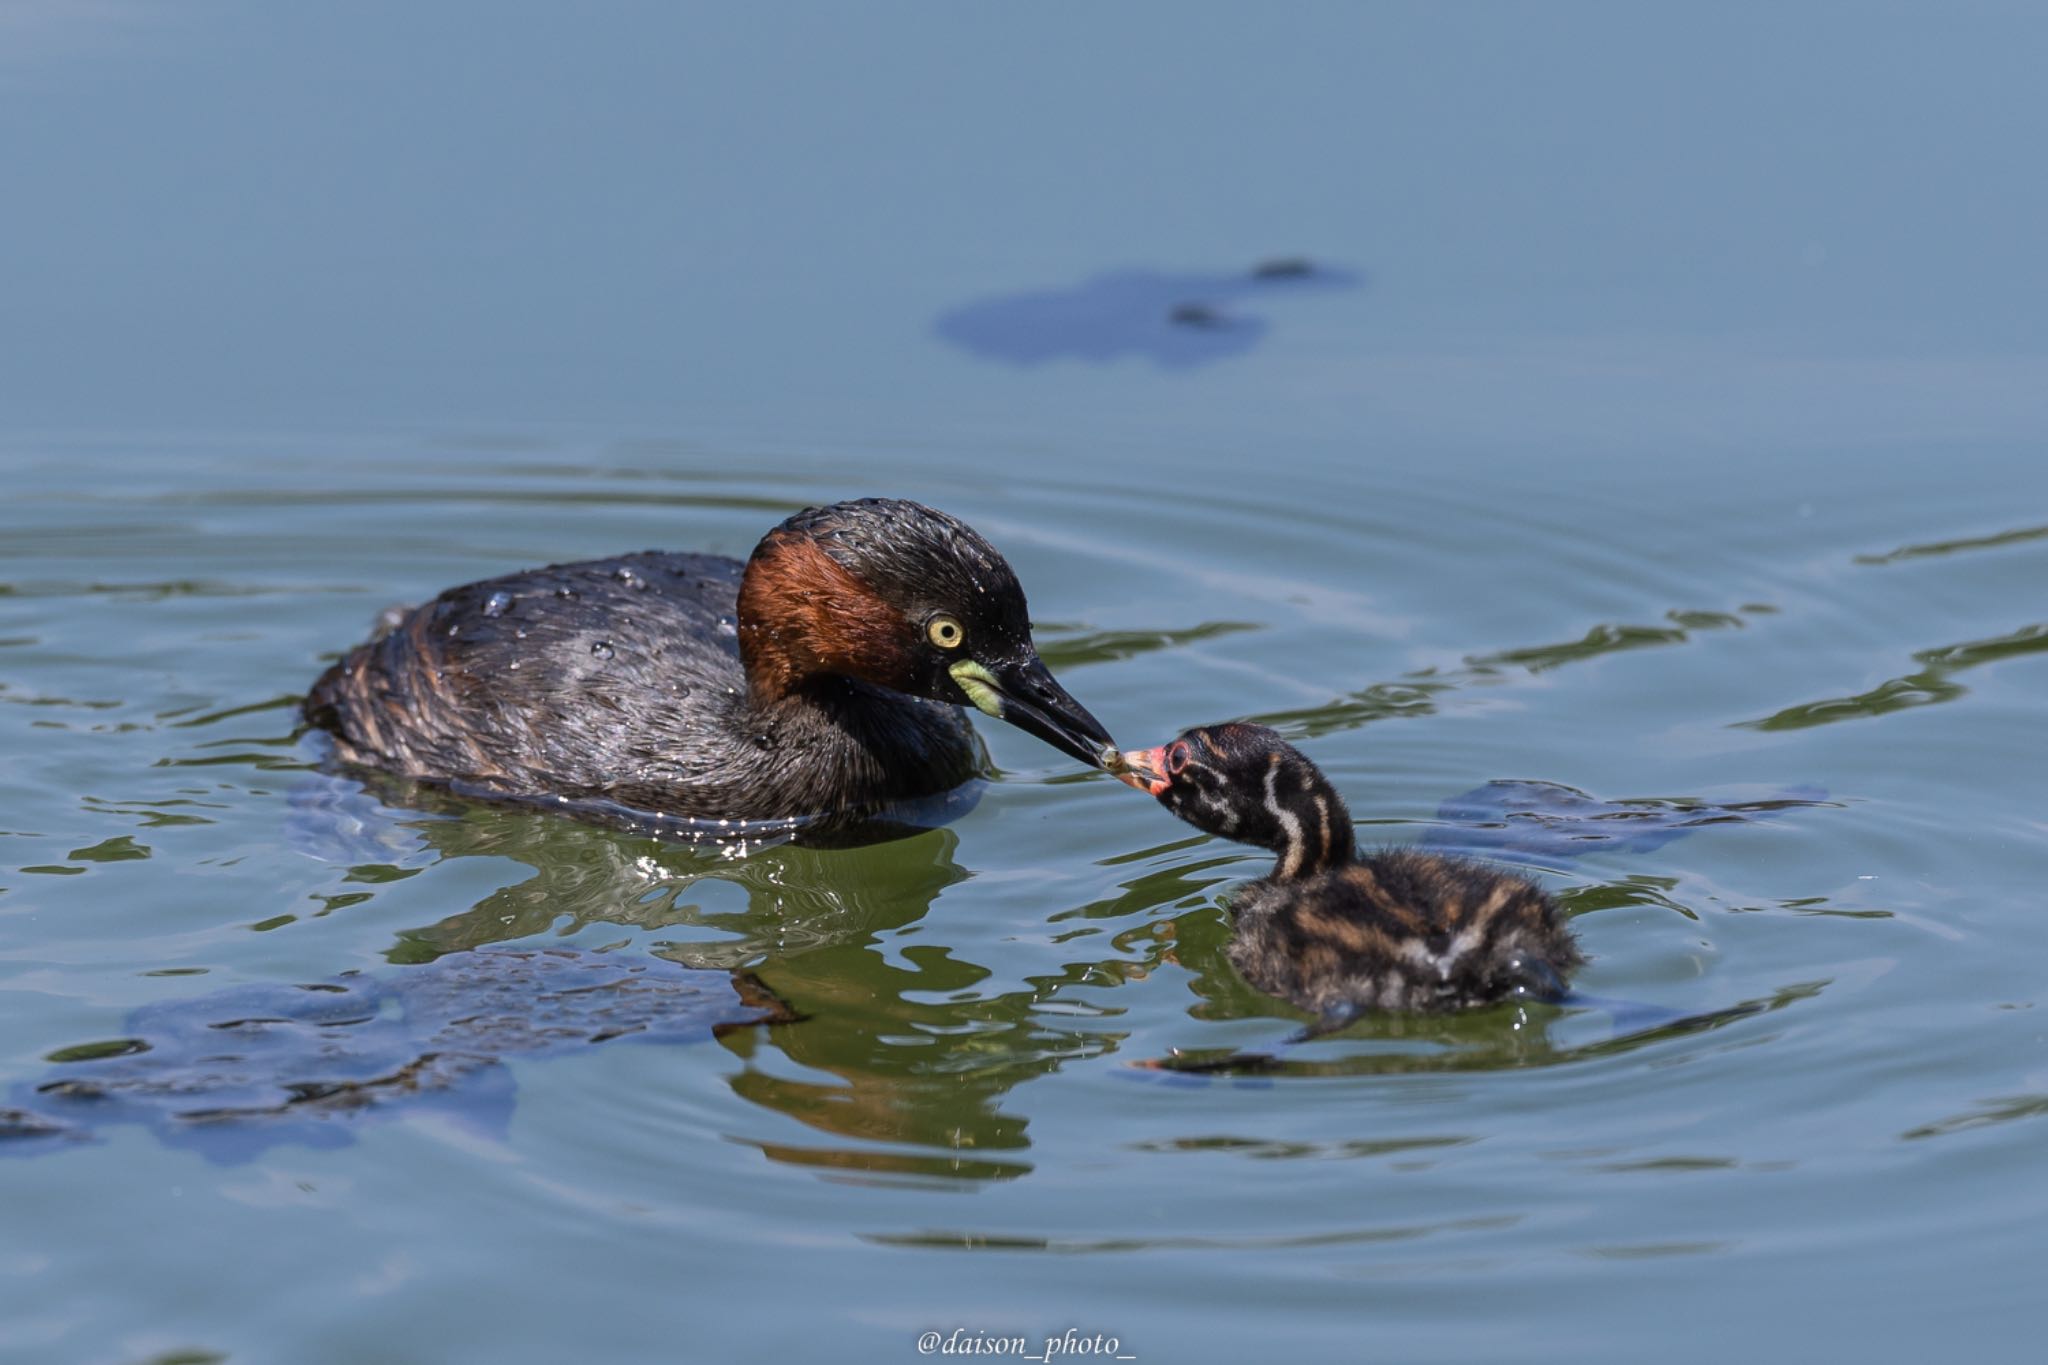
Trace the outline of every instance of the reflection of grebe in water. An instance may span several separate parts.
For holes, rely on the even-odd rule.
[[[400,934],[388,967],[299,986],[253,986],[144,1008],[129,1020],[128,1040],[76,1049],[47,1077],[79,1102],[48,1114],[58,1092],[19,1087],[0,1114],[0,1154],[51,1150],[106,1122],[144,1121],[164,1140],[237,1160],[278,1142],[346,1142],[357,1121],[422,1107],[498,1133],[511,1113],[514,1071],[497,1063],[630,1042],[685,1043],[715,1033],[742,1068],[701,1052],[738,1095],[825,1135],[806,1142],[772,1121],[752,1140],[774,1160],[882,1179],[1002,1179],[1028,1171],[1028,1109],[1016,1101],[1023,1083],[1123,1048],[1101,993],[1174,959],[1196,969],[1195,992],[1213,1000],[1245,991],[1218,953],[1210,967],[1200,941],[1214,929],[1207,907],[1165,923],[1143,915],[1159,894],[1148,878],[1127,884],[1122,894],[1056,916],[1112,917],[1127,927],[1020,990],[979,991],[988,969],[935,942],[898,936],[965,878],[952,830],[934,830],[884,846],[825,851],[782,845],[739,858],[519,811],[483,813],[450,801],[467,819],[412,814],[347,874],[346,894],[316,898],[341,911],[436,860],[507,857],[533,867],[530,879],[496,889],[468,910]],[[1457,1032],[1445,1015],[1388,1015],[1379,1033],[1430,1042],[1428,1052],[1377,1052],[1332,1062],[1289,1062],[1288,1070],[1436,1072],[1561,1062],[1693,1032],[1791,1001],[1791,993],[1681,1020],[1664,1011],[1655,1028],[1574,1048],[1552,1045],[1546,1028]],[[87,1099],[81,1080],[126,1093],[110,1105]],[[1706,807],[1671,812],[1688,826],[1712,817]],[[1177,898],[1188,889],[1181,872],[1158,872]],[[1549,835],[1570,843],[1570,816],[1559,814]],[[752,1065],[765,1047],[796,1065]],[[1069,1028],[1058,1011],[1084,1010],[1087,1023]],[[235,1119],[229,1110],[278,1108],[279,1112]],[[1119,1076],[1163,1078],[1170,1072],[1118,1070]]]
[[[470,909],[402,934],[399,952],[427,957],[511,938],[522,948],[559,931],[600,942],[629,930],[670,959],[696,969],[747,969],[802,1019],[787,1026],[725,1032],[718,1045],[748,1064],[722,1068],[734,1094],[814,1131],[808,1135],[766,1115],[734,1130],[778,1162],[890,1178],[1006,1178],[1025,1173],[1028,1117],[1002,1101],[1016,1086],[1070,1061],[1114,1050],[1119,1035],[1077,1036],[1045,1030],[1039,1006],[1061,983],[1047,983],[960,1003],[945,998],[985,980],[990,969],[900,933],[922,922],[934,933],[940,902],[970,876],[958,860],[959,834],[935,828],[890,843],[825,849],[782,843],[736,859],[699,847],[630,838],[580,822],[509,812],[481,820],[418,822],[441,856],[506,856],[531,865],[531,878],[493,891]]]
[[[824,851],[782,845],[739,860],[535,814],[508,812],[468,820],[415,819],[412,858],[508,857],[530,864],[535,875],[443,921],[404,932],[387,955],[395,965],[303,983],[247,986],[143,1008],[125,1021],[126,1040],[65,1050],[52,1072],[0,1099],[0,1156],[61,1150],[111,1124],[142,1122],[166,1142],[223,1161],[245,1161],[278,1144],[347,1144],[362,1121],[430,1110],[486,1135],[502,1135],[515,1104],[514,1072],[501,1064],[632,1042],[689,1043],[716,1035],[726,1049],[751,1060],[765,1044],[797,1065],[722,1067],[735,1093],[846,1142],[792,1143],[786,1125],[764,1123],[768,1156],[808,1166],[1001,1179],[1029,1169],[1008,1156],[1026,1145],[1023,1117],[997,1111],[997,1098],[1047,1063],[966,1068],[986,1039],[952,1027],[954,1010],[916,997],[978,980],[983,969],[951,960],[908,967],[877,951],[878,940],[919,920],[943,890],[966,879],[950,829],[878,846]],[[976,1014],[1029,1024],[1035,992],[983,1002]],[[370,892],[409,869],[366,863],[349,874]],[[659,958],[632,944],[597,952],[582,944],[620,940],[605,924],[638,931]],[[905,1046],[930,1024],[931,1047]],[[761,963],[768,982],[738,964]]]

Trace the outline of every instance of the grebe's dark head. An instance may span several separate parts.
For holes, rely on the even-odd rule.
[[[1316,766],[1269,728],[1247,722],[1189,729],[1167,745],[1122,754],[1122,781],[1156,796],[1174,814],[1208,833],[1274,850],[1281,858],[1276,874],[1284,879],[1312,874],[1351,861],[1355,848],[1352,822],[1342,799]]]
[[[738,622],[740,652],[758,699],[775,701],[817,675],[849,676],[897,691],[976,708],[1024,729],[1083,762],[1107,767],[1117,752],[1107,732],[1052,676],[1035,651],[1024,592],[1004,558],[980,535],[953,517],[916,503],[889,499],[864,499],[801,511],[765,536],[749,562],[740,592]]]

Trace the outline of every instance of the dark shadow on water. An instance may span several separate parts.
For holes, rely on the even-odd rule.
[[[1686,1015],[1632,1003],[1573,996],[1555,1005],[1512,1003],[1457,1015],[1388,1017],[1377,1021],[1370,1030],[1376,1049],[1336,1057],[1305,1059],[1297,1047],[1283,1045],[1266,1052],[1174,1053],[1165,1058],[1140,1061],[1119,1076],[1171,1085],[1199,1085],[1218,1078],[1330,1077],[1475,1072],[1562,1065],[1626,1054],[1665,1042],[1701,1035],[1817,997],[1829,982],[1819,981],[1784,987],[1769,996],[1710,1011]],[[1559,1046],[1542,1025],[1544,1016],[1588,1011],[1607,1014],[1615,1030],[1607,1037],[1585,1044]],[[1502,1015],[1512,1019],[1512,1027],[1499,1027]],[[1318,1046],[1328,1049],[1334,1040],[1324,1039]],[[1491,1017],[1492,1027],[1474,1030]]]
[[[1495,781],[1444,802],[1437,811],[1440,824],[1426,831],[1421,845],[1440,851],[1541,861],[1605,852],[1650,852],[1705,826],[1759,823],[1800,808],[1833,806],[1823,788],[1810,785],[1785,788],[1763,800],[1721,803],[1694,797],[1602,800],[1562,784],[1537,781]]]
[[[217,1164],[247,1162],[284,1143],[323,1148],[348,1144],[358,1122],[410,1111],[436,1111],[481,1134],[503,1137],[517,1093],[504,1059],[557,1056],[605,1042],[688,1043],[749,1025],[793,1022],[797,1015],[748,974],[692,970],[661,959],[565,949],[496,948],[445,956],[432,964],[295,985],[237,987],[200,997],[145,1006],[127,1018],[124,1039],[58,1050],[48,1075],[13,1087],[0,1120],[0,1155],[25,1155],[89,1140],[106,1127],[137,1123],[171,1147],[195,1151]]]
[[[982,358],[1027,367],[1065,358],[1099,364],[1137,355],[1167,369],[1191,369],[1246,354],[1263,340],[1272,326],[1264,316],[1243,309],[1246,302],[1266,303],[1294,293],[1358,288],[1364,280],[1352,271],[1291,259],[1270,261],[1249,271],[1230,273],[1170,273],[1136,269],[1103,273],[1072,287],[1002,295],[970,302],[939,316],[933,328],[941,338]]]

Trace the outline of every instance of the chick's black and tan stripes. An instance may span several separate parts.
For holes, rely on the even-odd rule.
[[[1245,886],[1231,902],[1235,931],[1227,955],[1248,983],[1334,1021],[1366,1009],[1442,1011],[1489,1003],[1515,994],[1554,999],[1565,994],[1565,977],[1583,960],[1555,902],[1529,879],[1484,864],[1408,849],[1358,856],[1348,807],[1316,766],[1265,726],[1235,724],[1194,729],[1147,755],[1147,786],[1175,815],[1211,833],[1274,850],[1279,860],[1270,876]]]
[[[1443,1011],[1485,1004],[1517,993],[1549,998],[1563,992],[1563,978],[1583,960],[1551,898],[1527,880],[1485,865],[1398,849],[1294,880],[1278,876],[1247,886],[1233,902],[1234,931],[1227,955],[1248,983],[1320,1015],[1347,1009]]]

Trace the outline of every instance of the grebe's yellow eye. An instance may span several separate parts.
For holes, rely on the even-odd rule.
[[[940,649],[951,650],[958,648],[964,642],[964,629],[959,621],[950,615],[940,614],[931,618],[927,626],[927,638]]]

